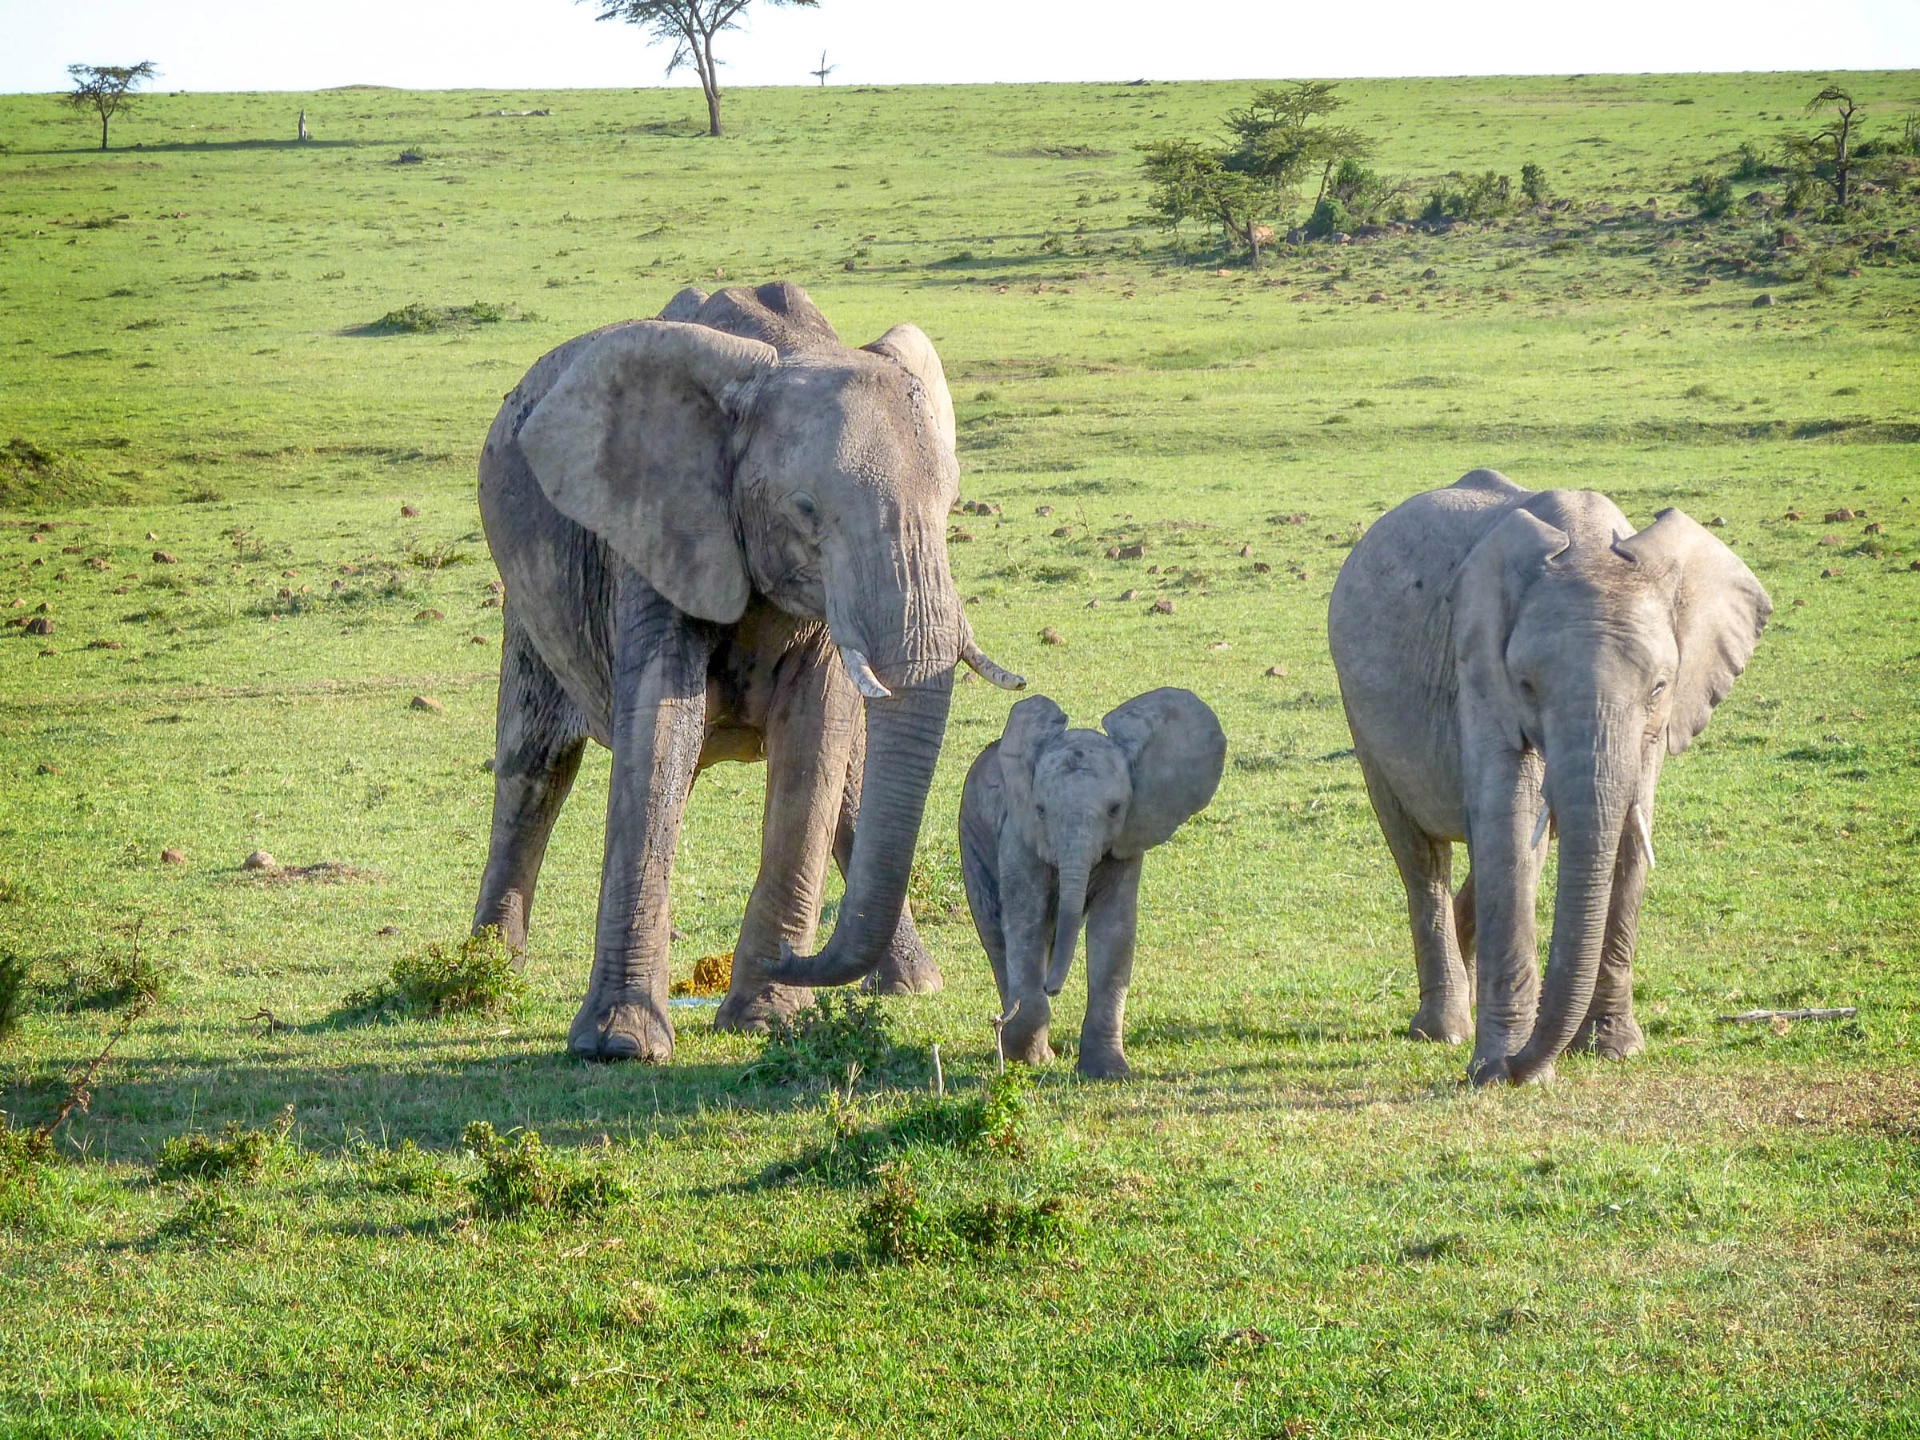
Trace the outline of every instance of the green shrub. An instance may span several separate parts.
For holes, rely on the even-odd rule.
[[[1734,209],[1736,204],[1729,178],[1703,174],[1695,176],[1689,185],[1689,191],[1696,197],[1700,217],[1708,219],[1716,219],[1724,217]]]
[[[497,323],[508,318],[506,308],[490,302],[476,302],[463,306],[434,306],[414,302],[386,314],[365,328],[370,332],[389,333],[428,333],[449,329],[467,328],[475,325]]]
[[[1304,227],[1308,234],[1321,239],[1332,233],[1350,231],[1354,223],[1350,214],[1340,200],[1332,196],[1326,196],[1318,201],[1312,214]]]
[[[835,1174],[863,1179],[890,1156],[918,1146],[964,1153],[986,1150],[1014,1159],[1025,1158],[1029,1145],[1026,1127],[1032,1083],[1026,1070],[1018,1067],[991,1079],[986,1086],[963,1098],[922,1096],[902,1112],[880,1124],[859,1128],[857,1111],[843,1104],[836,1091],[828,1097],[835,1133],[829,1145],[773,1169],[772,1178]]]
[[[403,1140],[398,1147],[376,1146],[360,1137],[348,1146],[345,1155],[362,1187],[372,1193],[418,1195],[435,1193],[451,1183],[450,1175],[428,1155],[418,1149],[412,1140]]]
[[[52,1136],[39,1128],[14,1128],[9,1116],[0,1111],[0,1227],[26,1220],[33,1210],[35,1187],[39,1171],[52,1157]]]
[[[998,1252],[1045,1252],[1059,1248],[1069,1236],[1064,1197],[1053,1195],[1035,1201],[990,1199],[978,1204],[939,1209],[927,1203],[906,1164],[895,1164],[881,1171],[878,1193],[858,1212],[854,1224],[872,1254],[885,1261],[907,1263],[982,1257]]]
[[[1729,176],[1731,181],[1752,182],[1771,178],[1779,173],[1778,169],[1768,161],[1765,148],[1754,140],[1741,141],[1736,151],[1736,162]]]
[[[343,999],[341,1009],[347,1012],[378,1012],[396,1010],[407,1014],[437,1017],[455,1013],[492,1013],[516,1009],[527,997],[527,984],[518,972],[516,958],[497,927],[489,926],[449,947],[432,941],[423,950],[402,955],[393,963],[387,983],[351,993]]]
[[[896,1064],[903,1056],[891,1014],[879,997],[821,992],[811,1007],[772,1023],[760,1060],[747,1071],[747,1077],[766,1084],[781,1085],[819,1081],[844,1084],[853,1066],[863,1075],[876,1075]]]
[[[187,1196],[180,1208],[158,1228],[163,1238],[213,1245],[240,1245],[248,1243],[257,1236],[259,1226],[253,1216],[229,1194],[222,1184],[216,1182],[195,1187]]]
[[[1462,219],[1483,220],[1505,214],[1512,208],[1511,178],[1490,170],[1474,176],[1452,171],[1448,178],[1451,183],[1431,192],[1422,218],[1431,222]]]
[[[481,1170],[469,1183],[475,1210],[488,1218],[505,1219],[544,1213],[570,1215],[594,1214],[626,1198],[627,1191],[614,1176],[582,1173],[577,1166],[545,1153],[537,1130],[523,1129],[501,1138],[489,1123],[477,1120],[466,1127],[462,1141],[478,1162]]]
[[[1522,165],[1521,176],[1521,193],[1530,204],[1537,205],[1545,204],[1551,197],[1550,187],[1544,168],[1536,163],[1528,162]]]
[[[30,966],[27,960],[11,952],[0,953],[0,1039],[6,1038],[16,1027],[24,1002],[30,974]]]
[[[294,1120],[293,1106],[284,1108],[274,1125],[266,1131],[243,1128],[236,1122],[229,1122],[217,1137],[193,1132],[176,1136],[164,1143],[154,1163],[155,1179],[164,1182],[191,1180],[218,1182],[233,1178],[249,1182],[259,1177],[271,1153],[286,1141]]]

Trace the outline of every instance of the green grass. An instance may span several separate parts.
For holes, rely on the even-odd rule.
[[[151,97],[100,155],[50,97],[0,97],[0,603],[55,630],[0,629],[0,949],[32,967],[0,1080],[12,1134],[51,1117],[129,994],[160,991],[59,1139],[60,1163],[0,1175],[0,1416],[16,1435],[462,1434],[1885,1435],[1920,1431],[1915,1199],[1920,1189],[1920,759],[1919,272],[1905,194],[1844,223],[1743,213],[1699,224],[1688,183],[1781,131],[1826,77],[1775,75],[1354,82],[1351,120],[1383,137],[1377,167],[1423,196],[1448,174],[1540,164],[1573,208],[1455,232],[1277,252],[1264,273],[1144,226],[1135,142],[1206,129],[1246,85],[737,90],[724,141],[700,138],[686,91]],[[1232,748],[1218,798],[1149,863],[1128,1040],[1132,1085],[1079,1085],[1067,1057],[1035,1079],[1016,1146],[944,1144],[921,1091],[938,1042],[954,1104],[972,1103],[993,1073],[993,986],[960,897],[952,822],[964,768],[1003,725],[1006,696],[960,686],[913,890],[948,990],[886,1006],[905,1057],[846,1096],[752,1077],[761,1048],[686,1007],[671,1068],[586,1066],[563,1055],[589,959],[608,766],[591,754],[549,851],[520,1007],[366,1023],[342,1004],[466,929],[485,848],[499,610],[473,500],[474,459],[500,396],[547,347],[609,319],[654,313],[681,284],[798,279],[856,344],[911,318],[940,345],[959,410],[967,514],[952,558],[984,646],[1085,722],[1151,685],[1190,685],[1219,711]],[[1572,1058],[1549,1088],[1469,1094],[1460,1054],[1399,1039],[1416,997],[1403,900],[1351,756],[1323,635],[1326,595],[1350,540],[1387,506],[1481,464],[1531,485],[1604,489],[1641,524],[1668,503],[1715,517],[1779,607],[1747,676],[1662,787],[1637,994],[1652,1049],[1623,1067]],[[754,871],[763,772],[721,765],[701,778],[674,880],[675,974],[732,945]],[[869,1249],[858,1222],[885,1184],[841,1151],[906,1162],[923,1213],[981,1234],[1065,1196],[1053,1243],[896,1265]],[[606,1204],[501,1215],[462,1134],[529,1135]],[[295,1124],[253,1177],[164,1179],[165,1160],[269,1129],[290,1104]],[[1920,104],[1920,75],[1851,76],[1876,132]],[[1850,1025],[1719,1026],[1732,1009],[1858,1004]],[[1057,1044],[1078,1030],[1079,975],[1062,998]],[[317,141],[280,142],[304,106]]]

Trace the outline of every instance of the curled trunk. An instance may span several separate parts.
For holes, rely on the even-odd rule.
[[[786,950],[768,972],[776,982],[798,987],[849,984],[871,973],[886,955],[904,906],[914,853],[951,700],[951,671],[926,683],[897,692],[891,699],[868,699],[865,706],[867,736],[859,815],[855,827],[853,850],[837,924],[827,944],[813,956],[797,956]]]

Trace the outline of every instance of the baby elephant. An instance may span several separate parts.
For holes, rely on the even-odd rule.
[[[1083,920],[1087,929],[1089,993],[1076,1066],[1087,1077],[1124,1079],[1130,1074],[1122,1046],[1123,1011],[1132,964],[1141,858],[1210,801],[1221,777],[1227,742],[1211,708],[1185,689],[1161,688],[1131,700],[1104,716],[1105,732],[1068,728],[1065,713],[1046,696],[1034,696],[1013,706],[1002,738],[985,748],[967,775],[960,811],[960,847],[970,911],[993,968],[1006,1020],[1002,1036],[1007,1057],[1033,1064],[1049,1061],[1050,1000],[1066,983]]]

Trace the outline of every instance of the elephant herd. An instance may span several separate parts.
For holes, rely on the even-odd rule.
[[[503,403],[481,453],[479,495],[487,539],[507,588],[491,836],[474,922],[523,947],[541,859],[590,737],[613,752],[593,968],[568,1046],[583,1057],[668,1060],[674,1041],[668,1006],[669,877],[684,808],[698,771],[720,760],[765,760],[768,770],[760,861],[716,1027],[755,1030],[810,1003],[810,987],[853,982],[896,994],[940,987],[905,898],[959,664],[1007,690],[1025,686],[976,645],[947,562],[947,515],[959,496],[954,414],[940,359],[922,331],[904,323],[861,349],[847,347],[801,288],[776,284],[676,295],[657,319],[612,324],[541,357]],[[1529,492],[1488,470],[1391,510],[1356,543],[1334,587],[1328,632],[1359,765],[1407,892],[1421,990],[1414,1037],[1474,1043],[1475,1081],[1541,1079],[1570,1043],[1622,1058],[1644,1045],[1631,1010],[1631,963],[1661,761],[1697,736],[1751,654],[1771,604],[1729,547],[1677,510],[1637,534],[1617,507],[1591,491]],[[1185,689],[1139,695],[1081,731],[1045,696],[1022,700],[966,777],[958,824],[967,900],[1001,995],[1009,1057],[1049,1060],[1048,1019],[1085,928],[1089,998],[1076,1063],[1090,1077],[1125,1077],[1122,1030],[1143,855],[1210,800],[1227,746],[1213,711]],[[1534,933],[1535,892],[1549,829],[1560,836],[1559,886],[1543,994]],[[829,858],[846,879],[837,925],[813,948]],[[1468,842],[1473,870],[1454,893],[1452,842]]]

